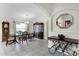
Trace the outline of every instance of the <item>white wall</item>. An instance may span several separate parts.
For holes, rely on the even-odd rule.
[[[42,23],[44,23],[44,39],[47,39],[48,35],[46,34],[48,34],[47,30],[48,32],[47,23],[47,19],[40,17],[32,21],[30,21],[29,28],[29,32],[33,33],[33,24],[37,22]]]
[[[33,17],[33,21],[31,18],[31,21],[29,25],[29,32],[33,32],[33,23],[38,22],[43,22],[44,24],[44,38],[47,39],[47,34],[48,32],[48,36],[58,35],[58,34],[62,33],[68,37],[79,38],[79,26],[78,28],[79,22],[79,4],[75,3],[76,4],[71,3],[67,4],[62,3],[64,4],[52,4],[54,5],[50,7],[53,8],[51,10],[53,11],[49,12],[53,14],[51,15],[52,21],[51,21],[50,17],[46,11],[42,8],[40,6],[40,8],[37,6],[39,9],[41,14],[42,12],[41,16],[38,17],[34,19]],[[67,29],[60,29],[56,24],[56,18],[61,14],[63,13],[68,13],[72,15],[74,19],[73,18],[73,23],[71,27]],[[0,19],[0,40],[2,37],[2,33],[1,35],[2,31],[1,33],[2,29],[2,19]],[[10,33],[13,33],[14,29],[13,31],[13,25],[14,24],[10,23]],[[48,5],[48,7],[49,7],[49,6]],[[47,18],[46,19],[46,17],[47,17]],[[10,20],[10,22],[11,22],[11,21]],[[47,26],[47,24],[48,24],[48,25]],[[51,27],[51,25],[52,25],[52,26]],[[52,29],[52,30],[51,31],[51,29]]]
[[[2,39],[2,18],[0,18],[0,42]]]
[[[62,33],[63,34],[67,36],[67,37],[71,37],[79,39],[79,25],[78,27],[79,23],[79,4],[55,4],[53,10],[51,18],[51,20],[49,20],[48,24],[49,22],[48,27],[49,27],[48,36],[53,36],[53,35],[57,36],[57,35]],[[72,15],[73,17],[73,22],[72,26],[67,29],[60,29],[56,24],[56,18],[61,14],[63,13],[68,13]],[[51,27],[51,25],[52,25],[52,26]]]

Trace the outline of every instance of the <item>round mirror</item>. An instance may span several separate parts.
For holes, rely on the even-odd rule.
[[[68,28],[72,25],[73,21],[73,19],[72,15],[71,15],[67,13],[63,14],[62,14],[58,16],[56,21],[56,25],[61,28]]]

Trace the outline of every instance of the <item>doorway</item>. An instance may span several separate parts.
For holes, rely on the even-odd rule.
[[[44,39],[44,24],[42,23],[34,23],[33,25],[34,37],[40,39]]]

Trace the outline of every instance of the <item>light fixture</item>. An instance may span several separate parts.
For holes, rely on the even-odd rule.
[[[27,24],[29,24],[29,21],[26,21]]]

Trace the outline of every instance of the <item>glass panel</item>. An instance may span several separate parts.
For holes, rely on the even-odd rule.
[[[24,23],[16,23],[16,34],[22,34],[22,32],[27,31],[27,26],[26,25],[28,24]]]
[[[67,13],[59,15],[56,21],[56,25],[61,28],[68,28],[72,25],[73,21],[73,16]]]

